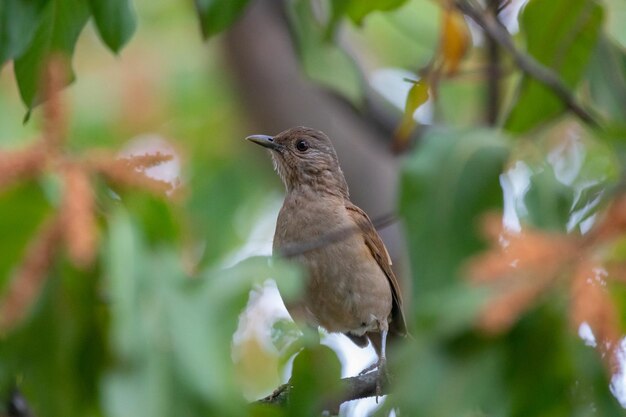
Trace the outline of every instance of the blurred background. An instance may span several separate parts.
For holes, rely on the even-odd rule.
[[[617,416],[626,414],[625,344],[622,337],[626,314],[626,200],[623,195],[626,130],[626,3],[622,0],[371,0],[236,0],[181,2],[166,0],[5,0],[0,6],[0,404],[0,415],[15,416],[292,416],[319,415],[330,399],[342,395],[336,380],[355,375],[376,359],[372,348],[358,349],[345,336],[322,334],[322,347],[310,346],[296,360],[288,353],[300,335],[280,300],[297,297],[305,272],[287,261],[271,258],[271,241],[284,190],[267,154],[242,139],[249,134],[273,134],[300,124],[324,131],[333,140],[354,201],[375,221],[392,216],[396,221],[380,229],[402,285],[412,337],[397,344],[390,353],[391,379],[388,396],[343,402],[340,415],[533,416]],[[290,378],[295,386],[286,405],[256,403]]]

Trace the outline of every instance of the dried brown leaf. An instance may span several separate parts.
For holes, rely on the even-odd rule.
[[[484,234],[492,242],[493,248],[473,258],[468,265],[468,276],[472,282],[482,283],[528,275],[538,277],[551,277],[555,275],[565,261],[575,253],[578,243],[576,239],[561,235],[550,234],[532,230],[525,230],[519,233],[503,230],[501,217],[488,216],[483,223]]]
[[[160,152],[153,153],[155,154],[133,155],[117,159],[119,162],[125,164],[130,168],[135,169],[140,171],[152,167],[156,166],[173,159],[173,155],[169,154],[165,154]]]
[[[21,150],[0,152],[0,191],[15,181],[27,179],[34,177],[44,168],[46,160],[46,155],[45,150],[38,146],[34,146]]]
[[[609,273],[603,268],[587,259],[582,259],[576,269],[571,284],[571,295],[570,318],[573,325],[576,330],[585,322],[593,331],[599,349],[605,353],[605,358],[611,370],[615,368],[613,350],[618,347],[619,340],[621,336],[617,309],[608,291],[606,279]]]
[[[527,277],[528,279],[510,282],[499,291],[485,306],[479,316],[479,327],[486,332],[495,334],[504,332],[510,328],[518,319],[549,287],[552,281],[544,279],[532,279],[532,277]]]
[[[94,199],[88,174],[79,164],[67,164],[64,168],[63,177],[64,175],[65,188],[63,202],[61,208],[61,213],[63,225],[63,231],[69,257],[74,264],[79,267],[87,267],[92,263],[96,253],[97,245],[97,231],[94,210]]]
[[[14,276],[0,304],[0,328],[5,330],[14,326],[24,317],[33,301],[39,293],[58,247],[58,240],[61,234],[61,223],[57,218],[43,226],[28,248],[20,266]]]
[[[621,195],[615,198],[602,218],[596,225],[590,233],[588,239],[589,244],[594,244],[598,241],[605,241],[617,237],[626,233],[626,195]]]
[[[493,333],[506,331],[542,294],[550,288],[571,260],[578,252],[579,242],[576,238],[564,235],[550,234],[530,229],[519,232],[514,232],[503,229],[501,216],[492,214],[485,218],[482,225],[483,233],[491,243],[491,249],[475,257],[467,264],[467,278],[475,284],[491,286],[495,294],[486,304],[479,318],[479,327],[486,331]]]
[[[141,170],[136,169],[124,159],[113,160],[109,159],[103,159],[95,162],[93,167],[111,181],[123,186],[134,187],[140,188],[161,196],[165,194],[173,188],[172,184],[168,182],[154,179],[148,176]]]
[[[471,45],[471,36],[463,14],[451,7],[446,7],[443,12],[442,17],[443,20],[441,28],[441,44],[442,66],[443,73],[447,75],[452,75],[456,73],[464,56],[465,56]]]
[[[622,284],[626,284],[626,262],[611,262],[605,265],[610,280],[622,283]]]

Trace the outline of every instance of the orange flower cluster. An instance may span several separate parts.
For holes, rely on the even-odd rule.
[[[30,243],[22,260],[0,302],[0,329],[9,329],[22,319],[43,285],[46,275],[61,247],[65,247],[69,260],[78,268],[88,268],[93,264],[97,251],[98,241],[94,193],[91,180],[92,176],[101,175],[113,183],[123,186],[138,187],[161,196],[173,188],[172,184],[145,176],[145,169],[170,160],[173,156],[160,153],[119,158],[108,152],[93,152],[82,156],[70,155],[64,151],[63,147],[66,137],[66,113],[58,91],[63,87],[64,65],[59,60],[51,60],[44,73],[43,94],[43,112],[44,120],[42,137],[32,145],[22,150],[0,152],[0,192],[13,183],[34,178],[45,172],[54,172],[60,176],[64,185],[62,202],[57,213],[44,224]]]
[[[626,264],[622,261],[615,263],[607,263],[601,258],[605,249],[626,233],[626,195],[621,195],[614,200],[602,219],[585,236],[550,233],[527,228],[521,232],[513,232],[503,229],[500,216],[490,215],[485,220],[483,229],[485,235],[491,242],[492,248],[471,260],[466,271],[471,282],[480,285],[489,285],[494,291],[479,317],[479,327],[490,333],[498,333],[508,330],[522,314],[550,290],[562,284],[568,289],[570,301],[569,308],[570,322],[576,331],[584,322],[592,329],[598,346],[603,352],[610,369],[614,371],[616,364],[612,351],[618,347],[621,334],[617,309],[608,290],[609,284],[613,282],[626,282]]]

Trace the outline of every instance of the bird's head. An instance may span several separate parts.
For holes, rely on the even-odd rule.
[[[288,192],[301,187],[308,187],[316,191],[328,192],[348,197],[348,189],[333,146],[329,138],[323,132],[305,127],[296,127],[284,131],[275,136],[259,135],[248,136],[246,139],[270,150],[275,167]]]

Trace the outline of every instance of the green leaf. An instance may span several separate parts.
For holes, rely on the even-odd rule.
[[[106,261],[106,287],[111,300],[111,341],[118,364],[110,371],[104,387],[104,395],[110,416],[140,415],[165,416],[176,415],[181,406],[186,409],[193,406],[194,412],[189,415],[242,415],[246,405],[237,381],[231,356],[232,338],[252,287],[271,277],[276,279],[282,294],[287,297],[297,291],[300,283],[298,269],[281,261],[255,257],[228,269],[215,268],[204,271],[194,278],[186,276],[176,251],[164,244],[157,250],[150,250],[132,217],[119,209],[111,219]]]
[[[7,61],[19,56],[30,43],[40,22],[44,8],[50,0],[3,0],[0,4],[0,67]]]
[[[446,338],[433,338],[431,333],[416,335],[404,349],[391,358],[396,380],[394,395],[385,404],[381,416],[388,415],[388,410],[397,407],[407,414],[452,417],[465,416],[469,417],[502,416],[520,417],[533,416],[565,417],[594,415],[600,417],[620,416],[624,414],[618,402],[611,392],[601,353],[588,346],[571,330],[562,294],[556,290],[539,305],[526,314],[509,333],[499,336],[488,336],[460,327],[455,335],[448,334]],[[446,315],[451,299],[445,298],[439,304],[440,314]],[[464,294],[458,293],[457,298],[463,298]]]
[[[205,246],[203,262],[214,262],[222,258],[227,252],[235,249],[244,243],[244,237],[234,232],[237,218],[241,216],[241,210],[245,207],[260,207],[261,203],[261,198],[266,196],[255,181],[250,181],[251,176],[258,175],[259,171],[249,161],[235,160],[228,161],[214,159],[210,161],[212,169],[207,171],[205,167],[206,159],[196,158],[192,159],[189,185],[194,191],[186,201],[186,209],[189,214],[194,225],[193,231],[198,239],[202,239]],[[253,218],[249,213],[248,218]]]
[[[606,29],[607,35],[619,43],[622,47],[626,47],[626,27],[623,23],[626,18],[626,3],[622,0],[605,0],[604,3],[607,9],[607,22]]]
[[[0,338],[0,396],[6,399],[6,389],[17,383],[32,409],[33,415],[53,417],[77,417],[89,415],[99,415],[95,409],[99,401],[100,388],[99,383],[107,363],[108,345],[106,338],[106,317],[97,279],[93,275],[76,270],[66,263],[57,262],[56,266],[51,269],[41,294],[36,299],[34,308],[26,321],[9,333],[3,333]]]
[[[603,21],[603,8],[596,0],[530,0],[520,17],[520,26],[526,42],[527,52],[541,63],[554,70],[573,92],[584,74],[597,41]],[[528,131],[541,123],[554,118],[565,110],[564,104],[545,86],[530,76],[524,75],[519,88],[518,97],[504,125],[509,131],[519,133]]]
[[[597,138],[594,131],[583,126],[572,116],[542,129],[534,135],[534,141],[525,145],[520,155],[513,155],[512,159],[518,159],[523,172],[513,173],[520,181],[524,177],[529,181],[524,187],[523,195],[514,203],[520,223],[551,231],[566,232],[586,231],[584,221],[597,213],[598,209],[611,197],[610,189],[616,184],[619,178],[619,163],[611,148]],[[507,178],[513,180],[507,172]]]
[[[0,231],[0,253],[0,291],[4,286],[13,270],[20,262],[28,244],[35,234],[51,208],[41,187],[35,182],[18,184],[0,194]]]
[[[352,21],[359,25],[361,25],[366,16],[375,11],[390,11],[398,8],[407,2],[407,0],[370,0],[366,1],[358,0],[332,0],[331,3],[332,10],[328,29],[329,33],[334,33],[337,26],[343,16],[348,16]]]
[[[361,104],[364,96],[362,74],[354,61],[346,52],[333,42],[328,39],[323,25],[316,21],[311,9],[311,3],[307,0],[295,0],[288,3],[288,11],[291,27],[294,33],[299,57],[304,71],[308,77],[333,91],[338,93],[355,104]]]
[[[554,170],[550,164],[545,163],[539,166],[533,167],[534,171],[529,180],[529,186],[524,198],[525,213],[519,213],[522,221],[538,228],[548,230],[565,232],[574,201],[574,190],[561,182],[556,178]]]
[[[576,333],[571,331],[562,300],[562,294],[555,293],[551,298],[529,313],[506,337],[504,347],[507,358],[505,370],[506,390],[510,395],[511,417],[520,417],[535,415],[548,415],[558,417],[567,417],[577,415],[595,415],[602,417],[623,415],[623,411],[615,397],[611,394],[606,371],[601,359],[601,353],[586,345]]]
[[[15,60],[15,74],[22,99],[30,111],[39,101],[40,84],[43,68],[52,55],[59,54],[69,59],[72,55],[78,37],[89,17],[89,8],[84,0],[49,0],[43,13],[42,20],[32,41],[25,53]]]
[[[372,12],[375,11],[387,11],[395,9],[403,5],[408,0],[374,0],[370,1],[350,0],[346,8],[347,15],[357,24],[362,24],[364,18]]]
[[[423,415],[445,417],[457,417],[461,416],[472,417],[505,416],[506,396],[500,373],[505,361],[497,347],[484,346],[481,341],[471,337],[461,338],[456,344],[462,343],[464,348],[460,349],[452,343],[436,344],[424,337],[420,340],[416,337],[394,362],[398,363],[395,367],[397,374],[394,395],[385,404],[379,416],[386,416],[391,408],[398,408],[408,415]]]
[[[90,0],[90,5],[96,26],[102,39],[111,50],[117,53],[128,41],[132,36],[136,28],[136,18],[130,0]]]
[[[335,351],[324,345],[318,344],[304,349],[295,357],[290,383],[292,386],[288,406],[291,416],[314,416],[320,414],[320,407],[329,399],[336,395],[340,389],[341,365]]]
[[[226,29],[233,24],[236,19],[242,14],[250,0],[195,0],[196,8],[200,21],[200,25],[204,39],[206,39]]]
[[[502,206],[502,193],[499,183],[499,177],[509,152],[507,142],[499,132],[490,130],[467,130],[455,131],[433,130],[423,138],[423,144],[407,160],[403,170],[400,188],[400,212],[406,224],[415,283],[413,287],[415,297],[422,297],[429,291],[444,288],[456,279],[457,269],[466,258],[484,246],[477,232],[477,224],[484,211]]]
[[[590,91],[594,103],[603,111],[605,115],[611,118],[613,123],[617,123],[621,125],[626,125],[623,115],[626,108],[626,53],[612,41],[603,36],[597,44],[588,69],[588,76]]]
[[[145,236],[148,243],[157,246],[167,243],[172,244],[181,237],[181,231],[182,227],[181,220],[184,216],[177,210],[178,208],[164,197],[154,195],[144,192],[138,192],[134,190],[127,191],[126,190],[119,192],[122,200],[129,211],[133,213],[133,217],[140,227],[141,231]]]

